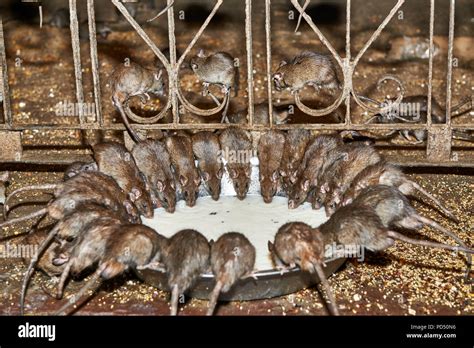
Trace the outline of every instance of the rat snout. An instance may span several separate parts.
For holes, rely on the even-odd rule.
[[[267,195],[263,196],[264,203],[268,204],[272,202],[273,195]]]
[[[283,84],[282,83],[283,77],[282,73],[276,73],[272,76],[272,80],[276,90],[279,91],[281,91],[283,86],[282,86]]]

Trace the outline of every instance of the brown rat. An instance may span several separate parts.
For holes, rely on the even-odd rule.
[[[285,88],[290,88],[292,92],[300,91],[306,85],[310,85],[317,89],[322,88],[326,88],[332,90],[341,89],[341,87],[333,60],[330,56],[314,52],[303,52],[288,62],[284,61],[281,62],[277,71],[272,77],[275,88],[279,91]]]
[[[253,272],[256,256],[255,248],[243,234],[234,232],[230,232],[222,235],[218,238],[216,242],[212,244],[210,257],[211,267],[216,280],[216,284],[210,296],[210,300],[208,308],[207,315],[212,315],[216,306],[218,298],[221,292],[225,293],[240,279],[250,276]]]
[[[206,238],[200,233],[194,230],[187,229],[178,232],[169,239],[168,247],[165,254],[164,261],[165,266],[168,273],[168,284],[171,291],[171,315],[177,315],[179,296],[191,288],[198,279],[201,274],[207,271],[209,267],[210,247]]]
[[[201,181],[199,174],[194,162],[192,142],[188,136],[180,135],[174,135],[166,139],[166,145],[171,158],[172,164],[175,170],[176,178],[184,195],[187,205],[191,207],[195,205]]]
[[[201,49],[197,55],[197,56],[192,57],[190,65],[195,74],[203,81],[204,89],[204,93],[207,94],[209,85],[214,84],[221,86],[224,93],[228,95],[225,107],[222,116],[222,123],[226,119],[230,98],[230,92],[231,88],[234,88],[236,97],[238,93],[239,77],[238,69],[235,65],[234,58],[226,52],[218,52],[206,56]]]
[[[136,163],[139,169],[144,175],[155,207],[157,207],[158,199],[163,207],[164,206],[167,212],[172,213],[175,211],[176,203],[176,188],[174,176],[171,167],[171,159],[164,143],[158,140],[147,140],[142,142],[138,142],[133,148],[132,153]]]
[[[285,136],[285,143],[279,172],[282,178],[284,188],[288,194],[292,185],[296,182],[299,168],[303,159],[307,145],[311,139],[311,134],[309,130],[303,129],[290,129]]]
[[[322,267],[324,263],[325,249],[324,239],[321,233],[316,229],[312,229],[309,225],[299,222],[290,222],[280,227],[275,237],[274,243],[268,242],[268,247],[273,257],[284,263],[286,265],[293,268],[297,265],[304,271],[317,274],[321,283],[325,289],[329,300],[328,307],[331,313],[335,315],[339,315],[339,313],[335,299]]]
[[[343,195],[358,174],[366,168],[381,161],[381,157],[373,147],[362,143],[350,143],[341,147],[342,158],[332,163],[332,164],[321,177],[319,181],[319,187],[325,196],[324,203],[327,215],[330,216],[343,199]]]
[[[148,218],[152,218],[154,214],[153,207],[153,203],[151,199],[150,193],[147,189],[143,174],[139,170],[131,153],[120,143],[102,143],[98,144],[93,147],[94,155],[96,161],[100,172],[110,176],[115,179],[120,187],[128,194],[130,199],[136,206],[139,212]]]
[[[298,178],[294,184],[288,195],[288,207],[291,209],[295,209],[305,201],[309,193],[318,183],[318,177],[320,173],[325,171],[325,168],[330,165],[333,161],[337,159],[340,153],[339,148],[343,146],[343,141],[339,135],[318,135],[309,142],[306,148],[304,156],[297,174]],[[334,158],[333,160],[328,159]]]
[[[344,196],[344,201],[348,203],[356,198],[361,191],[365,188],[374,185],[386,185],[396,187],[404,194],[410,196],[414,194],[416,190],[421,193],[426,197],[433,201],[442,212],[455,221],[458,221],[451,211],[444,207],[441,202],[415,182],[408,179],[399,167],[396,166],[385,161],[382,161],[373,165],[369,166],[359,173],[353,180],[349,188]]]
[[[279,181],[280,177],[279,172],[285,144],[285,137],[283,132],[276,130],[272,130],[261,135],[257,148],[259,163],[259,177],[261,194],[265,203],[271,203],[273,197],[276,193],[279,185]]]
[[[193,151],[197,161],[197,166],[206,188],[214,200],[218,200],[221,192],[221,181],[224,171],[223,164],[220,158],[221,149],[218,135],[208,131],[203,131],[193,135],[192,140]]]
[[[20,301],[21,312],[23,315],[24,302],[29,281],[37,265],[41,270],[46,266],[52,269],[62,270],[58,273],[61,274],[64,269],[65,263],[69,261],[70,253],[75,244],[78,237],[88,228],[90,224],[99,219],[103,220],[108,219],[118,224],[128,222],[124,217],[109,209],[95,204],[86,204],[80,206],[79,210],[57,222],[51,231],[45,231],[46,234],[43,238],[42,233],[38,235],[42,237],[38,247],[37,254],[31,260],[24,277]],[[40,231],[37,231],[27,236],[36,236]]]
[[[96,163],[92,161],[93,162],[86,162],[76,161],[78,162],[74,162],[66,168],[64,175],[64,180],[67,180],[73,177],[82,172],[87,171],[97,171],[98,167]]]
[[[269,125],[269,119],[268,102],[264,102],[262,103],[254,104],[253,124],[260,125]],[[248,108],[246,108],[229,115],[228,116],[229,123],[236,124],[246,124],[249,122],[248,117]],[[288,118],[290,113],[288,109],[278,109],[274,104],[272,111],[273,124],[284,124]]]
[[[139,222],[139,216],[135,206],[129,201],[127,196],[112,178],[100,172],[83,172],[65,182],[59,184],[37,185],[22,188],[15,191],[7,198],[7,201],[17,194],[21,192],[38,189],[50,189],[54,190],[54,198],[50,201],[46,207],[35,212],[24,216],[6,221],[0,224],[0,228],[36,217],[44,216],[46,214],[55,219],[59,220],[75,211],[80,205],[89,203],[101,205],[110,209],[116,212],[121,216],[126,216],[129,221],[133,223]],[[6,212],[9,208],[6,203]]]
[[[377,104],[380,107],[392,106],[389,110],[383,113],[377,114],[369,120],[369,122],[386,123],[427,123],[428,97],[424,95],[417,95],[413,96],[405,96],[399,105],[395,104],[393,100],[386,100],[383,104],[366,97],[362,98]],[[416,144],[423,143],[427,138],[427,134],[426,130],[420,129],[418,130],[400,130],[399,133],[407,140]],[[431,108],[432,120],[433,124],[441,124],[446,122],[446,112],[436,100],[432,98]],[[464,113],[454,114],[466,105],[470,104],[470,109],[472,109],[472,97],[463,97],[459,103],[451,107],[452,118],[460,115]],[[474,137],[465,132],[456,130],[452,132],[454,137],[466,140],[474,141]],[[396,130],[389,135],[396,133]]]
[[[142,103],[145,103],[145,98],[150,99],[148,92],[157,95],[163,95],[165,88],[161,69],[158,71],[146,69],[134,62],[130,62],[127,64],[119,64],[113,72],[110,78],[110,83],[112,90],[112,100],[114,105],[119,111],[125,125],[130,134],[136,142],[137,141],[141,140],[137,133],[133,129],[129,123],[124,105],[126,105],[131,97],[140,96]]]
[[[109,236],[101,236],[105,239],[105,247],[98,247],[104,252],[99,259],[99,264],[95,273],[88,282],[74,297],[74,301],[68,301],[56,314],[66,314],[68,310],[71,306],[76,305],[77,301],[101,278],[105,280],[111,279],[123,273],[132,268],[143,267],[151,263],[158,263],[162,261],[164,251],[168,240],[149,227],[141,225],[117,225],[113,232],[113,238]],[[76,248],[81,252],[73,254],[71,270],[76,272],[93,259],[93,251],[88,249],[96,242],[91,238],[91,246],[87,245],[86,238]],[[102,244],[104,240],[102,240],[97,244]],[[85,259],[85,263],[80,263]]]
[[[251,175],[251,166],[250,159],[252,152],[252,143],[248,134],[246,131],[233,127],[231,127],[224,130],[219,137],[222,151],[224,154],[229,153],[229,158],[226,158],[226,167],[233,184],[238,199],[243,200],[247,193],[249,188]]]

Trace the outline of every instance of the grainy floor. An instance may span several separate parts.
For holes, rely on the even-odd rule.
[[[343,315],[404,315],[419,314],[442,315],[470,315],[474,313],[472,286],[461,280],[465,265],[464,258],[447,252],[399,244],[380,254],[368,256],[367,262],[348,261],[330,280]],[[11,21],[6,23],[5,30],[14,119],[17,123],[69,124],[76,119],[55,116],[52,111],[58,102],[74,99],[74,82],[68,29],[45,27],[40,30],[34,25]],[[378,58],[385,56],[389,37],[403,35],[426,35],[426,15],[416,17],[412,1],[406,5],[406,20],[391,23],[383,36],[374,45],[360,63],[353,81],[359,91],[371,91],[371,96],[381,99],[390,90],[377,91],[371,87],[382,74],[389,72],[403,79],[410,95],[427,93],[427,61],[411,61],[394,64]],[[470,170],[454,171],[441,173],[421,172],[410,176],[452,208],[461,223],[452,223],[423,204],[415,204],[422,214],[432,217],[455,232],[470,245],[474,245],[472,233],[474,226],[474,179]],[[79,314],[166,314],[168,295],[136,280],[130,275],[103,286],[96,296],[80,310]],[[148,65],[152,63],[153,54],[134,32],[129,31],[125,25],[126,30],[113,32],[106,41],[99,43],[103,112],[108,122],[119,122],[120,118],[111,105],[107,78],[114,66],[128,57]],[[319,293],[314,287],[291,295],[269,300],[225,304],[219,307],[217,314],[288,315],[327,314]],[[300,34],[293,34],[294,21],[287,21],[288,2],[274,1],[273,30],[273,68],[282,59],[305,49],[320,50],[322,46],[307,26],[302,26]],[[226,1],[217,25],[210,26],[196,46],[209,50],[226,50],[239,57],[245,57],[243,10],[235,11],[231,2]],[[24,146],[41,147],[42,155],[53,156],[85,154],[90,151],[83,147],[83,134],[76,131],[49,132],[37,130],[23,132]],[[0,314],[17,314],[19,289],[25,267],[19,259],[0,259],[0,271],[8,277],[0,280]],[[353,55],[388,11],[388,5],[379,1],[365,1],[363,12],[358,1],[353,1]],[[257,102],[266,99],[263,2],[254,2],[255,31],[254,35],[255,93]],[[27,313],[48,314],[62,304],[47,294],[55,285],[42,274],[36,274],[32,281],[27,303]],[[20,172],[13,172],[11,185],[7,192],[32,183],[58,182],[62,175],[58,172],[39,172],[33,165]],[[454,70],[453,97],[456,101],[466,94],[472,94],[473,60],[460,58],[460,66]],[[435,60],[434,97],[444,105],[445,91],[446,61],[440,57]],[[341,54],[344,50],[344,26],[340,21],[322,26],[323,31]],[[178,48],[182,51],[198,29],[192,18],[177,23]],[[458,12],[456,35],[472,35],[472,10]],[[146,30],[159,47],[166,47],[167,33],[161,23],[156,26],[148,26]],[[87,45],[82,44],[85,91],[91,91],[90,64]],[[183,314],[204,314],[206,301],[190,300],[183,308]],[[199,92],[199,82],[188,72],[182,71],[182,90]],[[232,107],[237,110],[245,105],[246,67],[244,61],[241,73],[241,96]],[[432,231],[425,228],[421,234],[434,240],[449,242]],[[145,112],[154,113],[162,106],[155,100],[145,107]],[[408,148],[396,154],[416,158],[420,152]],[[15,226],[7,231],[8,236],[26,231],[28,226]],[[83,283],[70,282],[66,295],[71,296]],[[354,120],[366,119],[361,110],[354,108]],[[437,35],[446,35],[446,27],[436,26]],[[439,15],[442,19],[445,4],[437,2]],[[21,214],[35,207],[18,208],[13,214]],[[44,201],[49,198],[44,195],[31,195],[35,199]],[[466,114],[455,121],[466,121],[470,116]],[[456,6],[469,9],[464,0]],[[288,94],[274,96],[286,100]],[[309,121],[300,117],[293,122]],[[21,58],[21,64],[15,65],[16,58]],[[92,101],[91,94],[86,94],[87,101]],[[14,243],[16,238],[1,241]],[[460,153],[473,153],[463,148]],[[363,13],[372,13],[367,19]]]

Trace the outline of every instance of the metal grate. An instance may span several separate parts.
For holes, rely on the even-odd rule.
[[[351,119],[351,98],[364,110],[375,112],[382,110],[364,103],[353,90],[352,79],[356,67],[363,55],[384,29],[406,0],[399,0],[355,57],[351,58],[351,0],[346,0],[346,36],[345,57],[340,56],[309,15],[305,13],[298,0],[290,0],[295,8],[330,52],[342,70],[344,83],[341,95],[329,106],[319,110],[312,109],[303,104],[297,91],[294,96],[295,103],[299,109],[310,116],[317,117],[329,114],[345,102],[346,108],[345,123],[333,124],[292,124],[274,125],[272,118],[272,90],[271,67],[272,57],[271,18],[272,4],[271,0],[265,0],[266,60],[267,64],[266,75],[268,83],[268,105],[270,118],[269,126],[253,124],[254,114],[253,72],[252,51],[252,0],[245,0],[245,22],[248,90],[248,124],[238,126],[250,130],[266,130],[271,128],[282,129],[304,128],[314,130],[361,130],[365,131],[390,130],[426,130],[428,135],[426,150],[426,160],[420,161],[419,165],[473,166],[473,161],[458,162],[451,159],[452,130],[474,130],[474,124],[452,124],[450,111],[451,103],[453,48],[456,0],[450,0],[446,105],[446,124],[434,124],[431,117],[434,43],[433,38],[435,0],[430,0],[428,98],[428,116],[426,124],[354,124]],[[133,128],[142,130],[159,129],[220,129],[230,126],[226,124],[179,124],[179,107],[183,107],[188,111],[201,116],[209,116],[215,114],[223,109],[225,102],[209,110],[200,109],[188,102],[179,87],[178,70],[223,3],[223,0],[217,0],[211,12],[180,57],[176,57],[174,10],[172,6],[168,11],[168,25],[170,57],[169,61],[127,10],[119,0],[110,0],[153,52],[162,62],[169,76],[169,86],[168,101],[160,113],[154,117],[141,119]],[[0,130],[13,131],[22,131],[26,129],[74,129],[125,130],[123,124],[105,124],[102,113],[99,77],[99,64],[95,31],[94,0],[87,0],[88,21],[90,34],[90,54],[92,66],[94,100],[97,118],[94,122],[87,122],[81,110],[78,124],[57,126],[45,125],[16,125],[12,120],[8,90],[7,69],[2,24],[0,19],[0,66],[3,79],[2,89],[4,97],[5,124],[0,124]],[[79,33],[76,0],[69,0],[71,37],[75,71],[76,93],[77,103],[83,103],[84,97],[79,40]],[[169,109],[173,115],[173,122],[168,124],[155,123],[165,115]],[[168,0],[169,5],[173,0]]]

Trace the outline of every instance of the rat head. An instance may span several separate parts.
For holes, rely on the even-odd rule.
[[[172,213],[175,211],[176,205],[176,187],[174,181],[171,180],[167,181],[157,180],[156,185],[156,195],[167,212]]]
[[[280,228],[275,236],[274,244],[268,243],[269,250],[285,264],[291,267],[298,265],[304,270],[313,271],[313,263],[321,259],[323,254],[323,246],[324,246],[322,238],[318,231],[311,228],[311,226],[301,222],[290,222],[280,227]]]
[[[244,200],[249,189],[250,184],[251,172],[251,168],[250,164],[246,165],[232,166],[229,170],[229,175],[232,181],[234,189],[236,193],[239,200]]]
[[[217,201],[219,198],[221,190],[221,181],[223,174],[224,170],[222,165],[216,170],[210,170],[210,168],[201,170],[201,176],[204,182],[205,187],[211,195],[212,199]]]
[[[149,92],[154,94],[157,95],[162,95],[164,94],[165,86],[163,76],[163,71],[161,68],[158,72],[154,72],[153,75],[153,83],[149,91]]]
[[[179,181],[187,206],[192,207],[195,205],[199,190],[199,185],[200,187],[201,180],[196,170],[192,175],[188,176],[181,174],[179,177]]]
[[[330,196],[325,205],[325,210],[327,217],[330,217],[342,204],[342,192],[341,190],[336,188],[332,192]]]
[[[301,177],[293,187],[289,194],[289,196],[288,205],[289,209],[294,209],[301,205],[306,199],[308,195],[310,187],[310,180],[307,178]]]
[[[136,206],[129,200],[125,200],[123,203],[123,205],[128,215],[128,221],[131,223],[141,223],[140,213],[139,212]]]
[[[282,61],[279,66],[276,73],[272,75],[272,80],[276,90],[280,91],[288,86],[285,81],[285,75],[287,68],[288,64],[286,61]]]
[[[277,170],[274,171],[274,172],[269,175],[266,175],[262,173],[260,175],[260,182],[261,194],[265,203],[271,203],[273,197],[276,193],[278,187],[279,175]]]
[[[153,204],[150,193],[144,189],[140,189],[134,186],[129,194],[130,200],[135,204],[140,214],[143,214],[147,218],[153,218],[154,215]]]
[[[364,187],[357,184],[353,185],[352,184],[346,192],[345,192],[341,205],[344,206],[345,206],[352,203],[354,200],[360,193],[363,189]]]
[[[193,71],[193,72],[197,74],[200,70],[205,62],[206,58],[204,51],[201,49],[196,56],[192,57],[191,59],[190,66]]]

